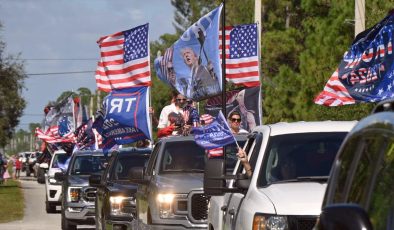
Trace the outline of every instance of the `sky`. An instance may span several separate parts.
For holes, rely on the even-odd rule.
[[[96,42],[100,37],[129,29],[149,22],[149,31],[150,41],[156,40],[164,33],[176,33],[172,24],[175,8],[170,4],[170,0],[39,0],[0,0],[0,22],[3,26],[0,32],[0,39],[6,43],[6,53],[14,55],[20,53],[20,58],[25,60],[25,70],[27,74],[78,72],[91,71],[90,73],[66,74],[31,75],[25,81],[25,89],[22,94],[27,103],[24,113],[17,128],[27,130],[30,123],[40,123],[43,118],[43,110],[49,101],[54,101],[65,91],[75,91],[79,88],[84,87],[88,88],[93,92],[96,88],[94,74],[99,56],[99,49]]]

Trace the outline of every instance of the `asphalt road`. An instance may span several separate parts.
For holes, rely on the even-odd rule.
[[[34,177],[21,177],[21,184],[25,199],[24,218],[19,221],[15,221],[3,224],[0,224],[0,229],[3,230],[61,230],[61,222],[60,207],[57,207],[58,213],[51,214],[47,214],[45,210],[45,185],[37,183]],[[82,229],[89,230],[96,228],[93,226],[78,226],[78,229]]]

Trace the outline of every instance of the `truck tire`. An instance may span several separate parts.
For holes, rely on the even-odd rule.
[[[38,167],[37,176],[37,182],[41,184],[44,184],[45,182],[45,173],[43,169],[39,168]]]
[[[63,209],[62,211],[61,220],[61,224],[62,230],[74,230],[78,229],[76,227],[76,225],[73,225],[69,223],[69,222],[65,217]]]
[[[30,172],[30,167],[27,166],[26,169],[26,177],[30,177],[31,171]]]
[[[46,207],[46,212],[49,213],[56,213],[56,205],[53,205],[49,203],[47,197],[46,198],[46,203],[45,201]]]

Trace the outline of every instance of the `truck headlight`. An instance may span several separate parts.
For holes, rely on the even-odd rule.
[[[175,195],[175,194],[168,193],[166,194],[158,194],[157,196],[157,200],[159,204],[159,212],[160,218],[170,218],[174,215],[173,208],[173,202]]]
[[[287,218],[286,216],[270,215],[259,214],[255,214],[253,221],[253,230],[289,230]]]
[[[60,181],[58,181],[52,177],[49,177],[48,180],[49,184],[54,185],[60,185],[63,183]]]
[[[136,203],[135,202],[135,198],[133,197],[115,196],[111,196],[110,199],[111,215],[116,216],[120,216],[125,215],[132,216],[133,212],[132,212],[135,207]]]
[[[81,187],[69,187],[68,190],[68,201],[71,202],[79,202],[79,201],[81,197]]]

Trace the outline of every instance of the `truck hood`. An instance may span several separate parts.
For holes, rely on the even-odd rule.
[[[134,193],[135,195],[137,189],[137,185],[126,181],[120,181],[118,182],[114,182],[108,185],[108,190],[109,188],[110,195],[115,196],[134,196]]]
[[[47,173],[49,177],[54,177],[54,174],[58,172],[62,172],[63,171],[59,168],[51,168],[47,171],[49,172]]]
[[[85,187],[83,186],[89,186],[89,176],[91,175],[69,175],[68,177],[68,181],[70,185],[74,186],[78,185],[79,186]]]
[[[293,183],[273,184],[259,190],[263,193],[270,199],[274,206],[278,215],[319,215],[321,211],[321,208],[325,191],[327,185],[326,183],[306,182],[296,182],[298,183]]]
[[[164,190],[179,193],[188,193],[192,190],[202,190],[203,188],[203,174],[201,173],[176,173],[172,174],[168,173],[169,174],[165,174],[157,175],[155,184],[158,189],[162,191]]]

